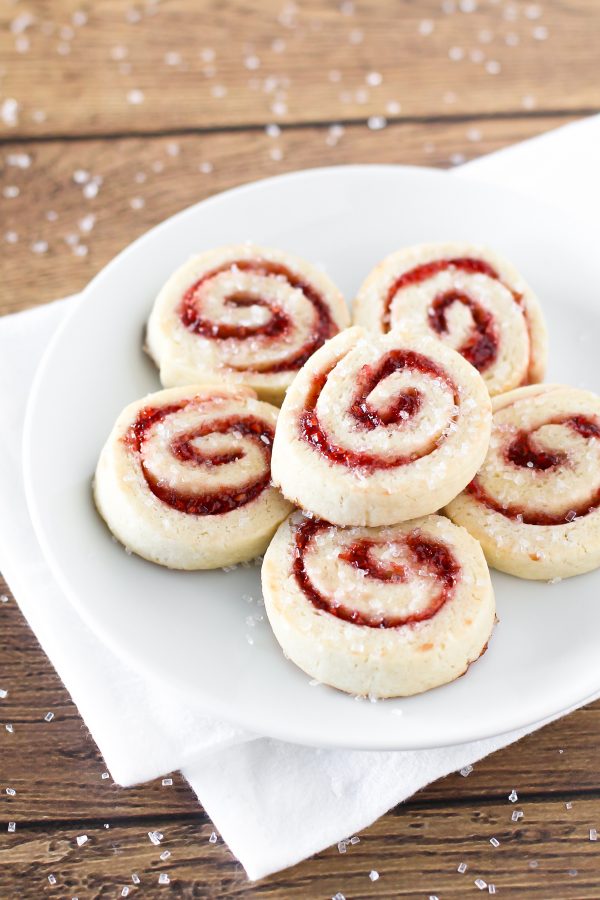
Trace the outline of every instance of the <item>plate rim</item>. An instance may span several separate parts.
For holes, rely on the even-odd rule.
[[[122,644],[102,622],[97,620],[70,585],[66,572],[50,548],[33,484],[32,435],[36,408],[46,369],[63,334],[73,320],[81,315],[87,297],[103,279],[143,242],[150,236],[170,228],[174,222],[193,215],[199,207],[205,209],[233,195],[240,195],[280,181],[290,181],[310,175],[315,176],[368,171],[417,173],[433,180],[455,178],[458,173],[421,166],[376,163],[310,167],[244,183],[212,195],[178,211],[145,231],[122,249],[103,266],[76,296],[79,300],[66,313],[50,339],[38,363],[28,396],[24,420],[22,443],[22,469],[27,507],[43,557],[57,583],[70,603],[91,631],[123,662],[137,672],[155,680],[157,676],[147,658],[127,654]],[[462,728],[460,737],[410,740],[410,733],[402,731],[387,740],[379,737],[371,741],[363,734],[356,740],[333,741],[309,735],[306,727],[298,729],[292,717],[281,728],[270,719],[268,728],[262,723],[258,733],[256,716],[246,717],[239,708],[235,715],[228,715],[208,690],[199,703],[193,684],[187,684],[180,678],[174,675],[171,685],[189,701],[193,698],[199,714],[207,713],[257,735],[306,746],[354,750],[421,750],[457,746],[477,741],[498,739],[524,729],[532,730],[591,701],[600,694],[600,682],[589,694],[549,709],[547,703],[540,717],[529,714],[522,717],[513,716],[508,723],[506,713],[493,732],[473,726]],[[475,181],[478,186],[527,199],[526,193],[489,182]],[[535,199],[535,205],[560,210],[558,206]],[[583,218],[566,215],[561,211],[561,216],[571,221],[586,222]],[[464,182],[474,184],[474,179],[465,177]]]

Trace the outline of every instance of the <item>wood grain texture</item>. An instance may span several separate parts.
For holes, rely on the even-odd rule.
[[[96,140],[68,143],[58,141],[34,145],[10,144],[0,154],[0,208],[4,234],[0,264],[4,311],[15,311],[80,290],[103,265],[141,233],[173,213],[209,195],[245,182],[296,169],[327,165],[386,162],[447,166],[535,135],[570,120],[565,117],[396,125],[375,132],[361,125],[346,127],[341,136],[327,128],[293,128],[272,139],[264,131],[142,139]],[[103,179],[95,198],[85,199],[86,186],[73,181],[82,173]],[[24,154],[30,162],[28,169],[10,163]],[[19,195],[12,198],[1,195],[8,188],[17,188]],[[74,237],[87,255],[77,256],[78,248],[69,243]],[[44,253],[34,252],[40,241],[49,245]],[[16,244],[6,242],[16,235]],[[86,233],[86,222],[94,228]]]
[[[239,126],[273,121],[302,123],[383,115],[418,118],[452,114],[479,116],[530,109],[582,111],[600,108],[597,39],[600,28],[600,4],[595,0],[550,0],[536,5],[529,0],[464,2],[449,0],[358,0],[307,0],[301,4],[280,0],[175,0],[125,4],[115,0],[61,0],[55,3],[34,0],[26,4],[6,2],[0,6],[0,57],[4,70],[2,93],[19,104],[17,124],[2,131],[22,135],[58,135],[105,134]]]
[[[510,804],[490,802],[469,806],[456,805],[443,812],[416,803],[400,807],[361,834],[360,841],[341,855],[335,846],[280,874],[249,885],[240,867],[220,839],[214,845],[209,842],[212,827],[203,815],[86,824],[82,826],[60,824],[27,826],[6,837],[0,848],[0,895],[12,899],[17,885],[19,898],[59,897],[100,898],[119,896],[123,885],[131,886],[130,896],[202,898],[217,900],[242,897],[287,898],[330,898],[340,891],[347,898],[424,898],[436,896],[444,900],[459,900],[470,895],[478,896],[475,878],[494,885],[500,897],[552,900],[598,900],[598,844],[589,841],[589,825],[599,813],[596,802],[581,799],[568,811],[562,802],[546,800],[525,805],[523,820],[512,823]],[[158,829],[164,836],[160,846],[152,845],[146,832]],[[169,887],[158,884],[159,873],[168,874]],[[85,833],[89,842],[78,848],[75,838]],[[136,890],[131,880],[134,872],[142,882]],[[172,854],[165,861],[159,858],[166,849]],[[489,843],[493,836],[501,843],[496,848]],[[462,862],[469,868],[462,874],[457,869]],[[373,870],[380,876],[373,882],[368,875]],[[57,879],[53,888],[48,883],[49,875]]]

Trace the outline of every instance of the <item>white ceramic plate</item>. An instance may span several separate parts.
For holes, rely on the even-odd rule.
[[[305,744],[377,749],[434,747],[488,737],[545,719],[600,691],[600,571],[550,586],[493,574],[500,620],[487,654],[454,684],[405,700],[363,703],[323,686],[310,687],[308,678],[283,657],[266,621],[251,629],[245,621],[254,608],[241,595],[260,597],[259,568],[242,568],[232,573],[173,573],[128,555],[111,538],[92,505],[90,483],[98,453],[120,409],[135,398],[160,387],[156,371],[141,351],[144,325],[156,293],[169,274],[191,254],[217,245],[247,240],[283,248],[323,265],[349,298],[374,264],[388,252],[412,242],[453,239],[487,243],[513,260],[541,297],[548,320],[551,346],[549,379],[599,390],[598,339],[600,332],[600,257],[589,235],[558,212],[505,191],[429,170],[386,166],[354,166],[299,172],[233,190],[185,210],[138,239],[96,277],[47,350],[31,394],[25,434],[24,467],[28,499],[37,534],[56,579],[92,629],[124,659],[176,690],[182,690],[211,712],[258,733]]]

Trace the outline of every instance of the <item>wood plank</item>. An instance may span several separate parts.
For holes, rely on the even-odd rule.
[[[19,105],[14,135],[99,134],[248,125],[273,121],[304,123],[381,115],[426,117],[452,114],[485,115],[529,109],[575,111],[600,107],[600,81],[591,75],[598,69],[597,38],[600,27],[600,4],[595,0],[548,0],[542,5],[523,0],[508,3],[413,0],[309,0],[301,4],[279,0],[201,0],[177,0],[124,4],[116,0],[98,0],[93,5],[77,0],[57,0],[51,4],[36,0],[23,7],[7,2],[0,7],[0,55],[3,65],[2,99],[13,98]],[[11,133],[10,125],[0,123],[0,133]]]
[[[15,819],[19,824],[46,819],[79,821],[112,817],[117,809],[119,820],[125,816],[163,816],[198,812],[197,800],[179,774],[173,773],[173,785],[163,786],[161,780],[126,790],[101,777],[106,767],[66,691],[12,599],[0,607],[0,686],[9,693],[0,703],[0,758],[2,762],[1,788],[10,787],[17,791],[15,798],[0,792],[0,820]],[[520,794],[517,808],[544,795],[555,795],[566,801],[600,792],[600,781],[596,767],[590,764],[590,748],[600,744],[600,701],[567,718],[553,724],[477,764],[468,778],[456,773],[426,788],[410,804],[471,803],[482,798],[506,803],[512,788]],[[51,722],[43,720],[48,712],[55,714]]]
[[[339,138],[328,128],[289,129],[274,139],[263,131],[168,138],[52,142],[34,145],[10,144],[3,149],[0,173],[0,217],[2,221],[0,272],[3,294],[0,311],[14,311],[77,291],[121,249],[154,224],[182,208],[209,195],[241,183],[286,171],[321,165],[386,162],[445,166],[535,135],[561,124],[564,119],[542,117],[529,119],[395,125],[376,132],[362,126],[349,126]],[[86,199],[83,193],[97,190],[93,182],[84,185],[73,180],[91,176],[103,179],[96,196]]]
[[[6,835],[0,847],[0,896],[19,897],[118,897],[128,884],[131,896],[171,896],[212,900],[246,897],[283,898],[326,898],[341,892],[346,898],[425,898],[434,896],[448,900],[458,900],[477,893],[475,878],[496,886],[497,896],[513,898],[560,898],[564,900],[597,900],[600,844],[589,841],[589,829],[600,820],[600,799],[581,799],[568,811],[561,802],[545,801],[524,805],[524,819],[513,824],[510,804],[494,803],[438,809],[402,806],[370,827],[342,856],[335,846],[288,870],[253,884],[247,883],[243,870],[220,840],[210,844],[211,824],[203,817],[140,820],[127,823],[92,823],[78,825],[18,827],[15,833]],[[153,845],[146,836],[149,830],[159,830],[164,836],[160,846]],[[170,885],[161,892],[158,880],[160,873],[168,874]],[[88,842],[77,847],[76,836],[86,834]],[[133,872],[141,879],[138,891],[132,882]],[[463,874],[456,871],[462,862],[469,866]],[[166,849],[172,854],[167,860],[159,859]],[[497,848],[489,843],[493,836],[501,843]],[[54,888],[47,882],[50,875],[57,879]],[[371,881],[369,872],[379,873],[379,879]]]

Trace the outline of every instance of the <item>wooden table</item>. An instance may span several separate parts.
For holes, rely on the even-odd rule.
[[[189,204],[232,185],[292,169],[351,162],[390,162],[449,166],[556,127],[600,108],[599,54],[600,6],[597,0],[548,0],[539,4],[514,0],[356,0],[307,0],[298,6],[288,0],[170,0],[125,4],[112,0],[32,0],[27,4],[5,1],[0,7],[0,118],[1,312],[17,311],[78,290],[118,251],[153,224]],[[0,820],[0,898],[118,897],[127,885],[131,896],[327,898],[341,892],[348,900],[362,897],[459,898],[477,893],[476,877],[495,885],[498,895],[516,898],[600,898],[600,843],[590,842],[590,828],[600,828],[600,702],[479,763],[468,777],[450,775],[384,816],[341,856],[336,846],[291,869],[251,886],[222,841],[210,844],[211,823],[180,776],[124,791],[102,776],[104,764],[78,713],[11,598],[0,606],[0,687],[8,691],[0,706]],[[161,830],[166,837],[160,849],[147,840],[147,831]],[[170,886],[158,886],[160,872],[170,875]],[[525,814],[517,823],[510,818],[516,808]],[[520,797],[514,805],[507,797],[514,788]],[[84,833],[90,840],[79,848],[76,838]]]

